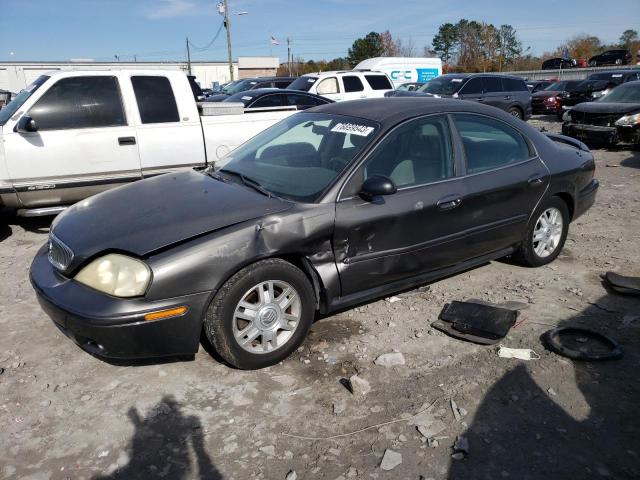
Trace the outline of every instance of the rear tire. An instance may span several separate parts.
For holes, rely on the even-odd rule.
[[[312,286],[304,273],[292,264],[280,259],[267,259],[245,267],[230,278],[215,295],[206,312],[204,322],[205,334],[219,355],[231,365],[241,369],[260,369],[277,363],[288,357],[303,341],[313,321],[315,312],[315,297]]]
[[[514,117],[522,120],[524,115],[523,116],[523,112],[517,107],[511,107],[507,110],[507,114],[508,113]]]
[[[523,242],[514,256],[514,258],[524,265],[532,267],[539,267],[551,263],[560,253],[566,240],[570,219],[570,214],[566,203],[560,197],[551,197],[541,203],[532,216]]]

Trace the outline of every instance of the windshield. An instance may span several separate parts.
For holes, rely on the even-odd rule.
[[[601,102],[624,103],[640,103],[640,86],[638,85],[628,84],[630,85],[622,85],[615,88],[605,95],[597,99],[596,101]]]
[[[231,95],[251,89],[254,86],[258,83],[256,80],[248,79],[243,79],[245,80],[240,80],[233,82],[229,84],[223,88],[223,93]]]
[[[257,184],[266,191],[289,200],[304,202],[315,202],[351,161],[372,139],[377,128],[377,124],[367,120],[352,117],[317,113],[300,113],[289,117],[261,133],[228,155],[219,162],[224,166],[216,172],[223,176],[227,173],[229,181],[235,181],[239,178]]]
[[[452,95],[458,91],[464,82],[465,78],[463,77],[453,77],[443,76],[434,78],[415,91],[437,95]]]
[[[559,81],[561,82],[557,82],[553,83],[543,90],[552,91],[563,91],[569,89],[573,89],[583,81]]]
[[[307,76],[301,76],[292,82],[287,88],[287,89],[303,91],[309,91],[313,85],[318,79],[317,77]]]
[[[44,82],[50,78],[49,76],[43,75],[39,77],[25,89],[19,92],[14,99],[5,106],[0,112],[0,125],[4,125],[18,110],[25,102]]]

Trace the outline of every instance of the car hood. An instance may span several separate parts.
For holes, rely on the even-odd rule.
[[[422,92],[412,91],[395,90],[384,93],[386,97],[433,97],[431,96],[433,95]]]
[[[55,220],[52,229],[53,234],[73,251],[75,257],[71,270],[88,258],[108,250],[127,252],[143,257],[157,250],[188,239],[246,221],[291,208],[292,203],[273,197],[268,197],[245,186],[233,183],[225,183],[200,172],[192,171],[166,174],[140,181],[96,195],[78,203],[67,210]]]
[[[542,91],[536,92],[532,94],[532,98],[545,98],[555,96],[562,92],[560,91],[552,91],[544,90],[546,91]]]
[[[208,102],[219,102],[223,101],[228,98],[229,98],[230,95],[223,93],[217,93],[219,94],[214,94],[208,97],[203,101]]]
[[[624,103],[602,102],[588,102],[579,104],[572,108],[573,111],[588,113],[602,113],[621,114],[621,115],[634,112],[640,110],[640,103]]]

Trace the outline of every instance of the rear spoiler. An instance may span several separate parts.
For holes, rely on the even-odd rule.
[[[567,136],[559,134],[551,133],[545,133],[546,136],[555,142],[560,143],[571,146],[577,149],[588,152],[590,151],[588,147],[582,142],[574,138]]]

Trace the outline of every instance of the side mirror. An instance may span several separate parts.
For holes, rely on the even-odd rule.
[[[359,193],[362,198],[368,201],[370,201],[376,197],[393,194],[397,192],[397,188],[394,182],[388,177],[380,175],[374,175],[366,180],[363,184]]]
[[[34,119],[26,115],[21,117],[16,126],[16,131],[20,133],[30,133],[37,132],[38,127]]]

